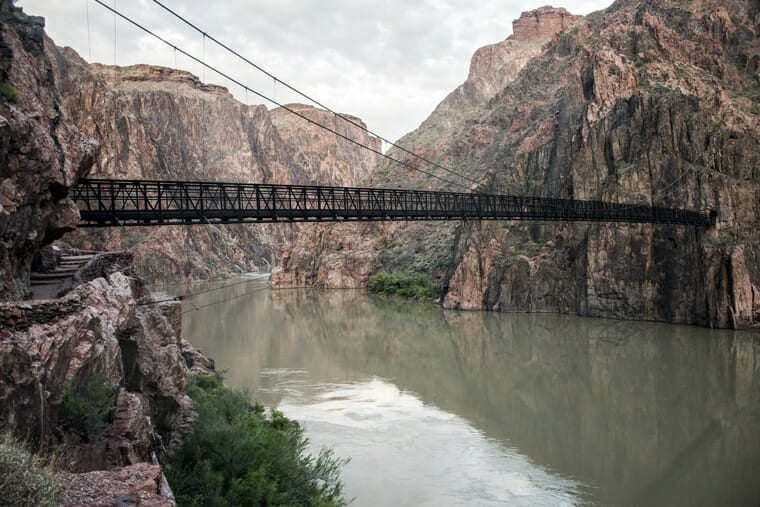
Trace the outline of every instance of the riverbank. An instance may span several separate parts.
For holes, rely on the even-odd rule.
[[[248,394],[225,387],[211,360],[182,338],[182,309],[177,297],[150,292],[145,282],[135,274],[130,253],[99,253],[72,275],[70,292],[57,299],[0,303],[0,420],[0,429],[15,436],[51,461],[63,493],[63,506],[130,503],[139,505],[162,506],[175,504],[174,485],[180,502],[191,503],[202,495],[210,502],[223,498],[241,504],[291,502],[302,497],[323,505],[343,505],[339,472],[341,463],[324,450],[312,457],[305,453],[307,442],[299,425],[250,401]],[[220,453],[228,455],[229,460],[213,461]],[[1,495],[9,484],[0,484]]]
[[[187,338],[214,357],[218,368],[226,370],[229,385],[249,389],[260,402],[273,406],[305,427],[313,451],[327,445],[340,457],[352,457],[343,470],[346,496],[357,506],[438,504],[525,505],[549,504],[750,505],[760,494],[753,473],[760,456],[756,435],[760,428],[760,334],[752,331],[725,331],[657,323],[585,318],[567,315],[452,311],[430,304],[369,295],[363,290],[269,290],[228,280],[226,289],[203,293],[184,305],[183,328]]]
[[[192,372],[212,373],[214,364],[181,338],[181,304],[148,291],[146,285],[130,268],[130,254],[98,255],[78,272],[78,284],[60,299],[0,303],[0,384],[0,418],[3,430],[13,432],[34,448],[55,456],[57,470],[73,473],[89,473],[139,465],[153,466],[165,461],[170,450],[178,445],[191,427],[194,416],[191,400],[185,392]],[[109,393],[101,424],[86,417],[101,401],[96,392]],[[76,479],[68,479],[69,484],[79,484]],[[102,487],[121,476],[117,474]],[[159,483],[154,494],[161,495]],[[168,506],[172,498],[164,496]]]

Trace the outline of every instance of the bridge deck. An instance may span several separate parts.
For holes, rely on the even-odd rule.
[[[468,193],[344,187],[198,182],[89,179],[82,181],[73,188],[72,197],[80,208],[80,227],[147,226],[187,224],[335,221],[427,220],[520,220],[543,221],[591,221],[670,224],[710,226],[715,217],[703,212],[652,206],[550,198]]]

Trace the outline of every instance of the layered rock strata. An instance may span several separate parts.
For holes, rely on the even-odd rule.
[[[520,41],[541,39],[546,37],[550,38],[575,24],[581,17],[570,14],[566,9],[546,6],[532,11],[522,13],[519,19],[515,20],[512,25],[513,32],[511,39]]]
[[[703,0],[696,2],[619,0],[606,10],[579,20],[544,8],[517,21],[510,45],[523,43],[543,25],[560,29],[529,54],[505,55],[503,64],[482,66],[482,51],[474,56],[472,68],[482,71],[449,96],[420,128],[399,142],[466,176],[455,187],[404,169],[386,165],[374,173],[370,182],[378,186],[406,181],[419,188],[445,188],[642,204],[717,211],[719,224],[712,229],[651,225],[555,223],[476,223],[394,226],[392,236],[380,226],[350,249],[329,249],[314,257],[314,244],[343,245],[352,235],[346,227],[329,227],[319,236],[305,236],[292,248],[276,280],[286,284],[306,281],[328,286],[358,260],[365,267],[352,285],[360,285],[370,274],[385,269],[427,272],[446,288],[444,303],[447,308],[563,312],[594,316],[742,328],[753,326],[760,318],[757,195],[760,146],[760,64],[756,2]],[[513,68],[506,62],[526,60]]]

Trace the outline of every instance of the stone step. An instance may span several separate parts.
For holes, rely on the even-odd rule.
[[[71,277],[77,270],[75,269],[73,270],[57,270],[52,272],[46,273],[30,273],[30,281],[41,280],[59,280]]]
[[[80,262],[72,263],[64,262],[57,265],[58,268],[74,268],[78,269],[85,265],[87,263],[78,263]]]
[[[62,262],[69,261],[80,261],[84,263],[88,261],[94,257],[95,256],[91,254],[87,254],[85,255],[63,255],[60,257]]]
[[[80,269],[80,266],[57,266],[50,272],[53,273],[61,273],[65,272],[67,273],[71,273],[75,272]]]
[[[60,285],[65,278],[54,280],[55,279],[38,280],[33,280],[35,279],[30,280],[30,285],[37,287],[46,287],[44,286],[56,287]]]

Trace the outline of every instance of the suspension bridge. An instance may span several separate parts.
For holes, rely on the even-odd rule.
[[[204,224],[343,221],[502,220],[617,222],[689,225],[707,227],[715,223],[715,213],[652,206],[595,201],[509,195],[374,188],[210,182],[88,179],[80,182],[72,189],[72,197],[80,209],[80,227],[148,226]]]
[[[459,186],[464,192],[275,184],[95,179],[82,180],[73,189],[71,195],[80,210],[80,227],[102,227],[287,222],[416,220],[503,220],[617,222],[667,224],[707,227],[716,224],[716,213],[636,204],[615,203],[600,201],[480,193],[471,190],[480,184],[466,175],[411,151],[371,131],[353,119],[333,110],[270,73],[157,0],[152,2],[203,37],[204,49],[206,40],[214,43],[238,59],[349,124],[385,142],[412,159],[402,160],[360,142],[346,133],[316,121],[248,86],[231,75],[184,50],[150,29],[99,0],[94,1],[132,26],[163,43],[185,57],[259,97],[338,137],[410,170],[416,171],[445,183],[448,187]]]

